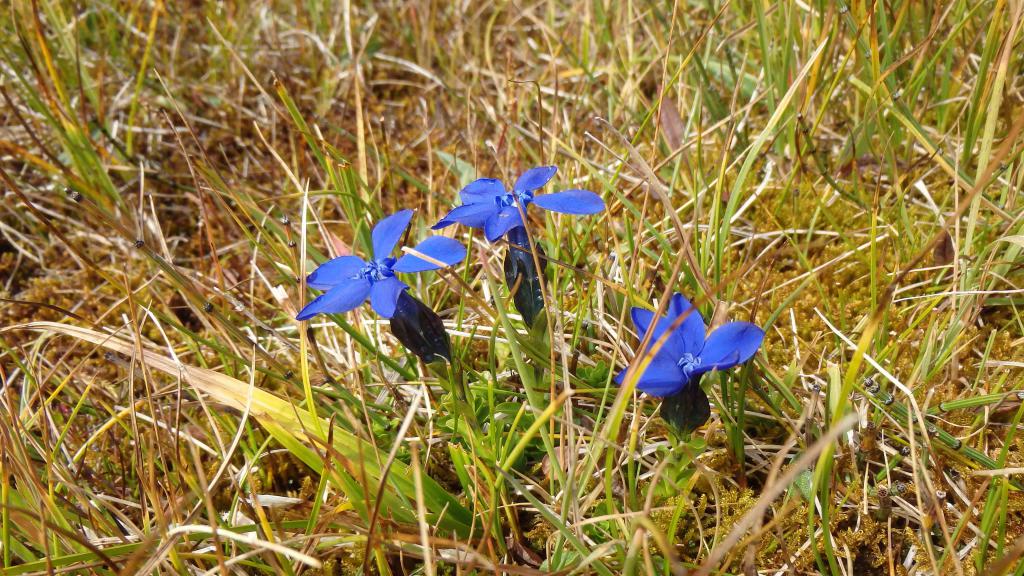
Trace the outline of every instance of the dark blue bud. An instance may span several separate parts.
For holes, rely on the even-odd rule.
[[[526,325],[531,328],[536,317],[542,313],[544,305],[540,273],[537,268],[534,258],[530,251],[530,246],[524,227],[516,227],[508,232],[507,238],[510,243],[504,261],[504,272],[507,285],[512,295],[513,302],[516,309],[522,316]],[[545,257],[541,248],[537,246],[538,258],[542,263]]]
[[[704,424],[710,417],[710,401],[700,385],[700,375],[695,378],[691,380],[678,392],[663,399],[660,412],[662,418],[680,432],[685,433],[692,432]]]
[[[410,295],[405,290],[399,295],[394,313],[390,320],[391,332],[407,348],[428,364],[442,358],[451,361],[450,341],[441,319],[435,312],[422,302]]]

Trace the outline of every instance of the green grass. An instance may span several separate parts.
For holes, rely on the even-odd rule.
[[[753,2],[267,2],[211,3],[14,0],[0,16],[0,378],[0,573],[323,574],[575,573],[1024,574],[1024,289],[1022,3],[1000,0],[933,3]],[[466,182],[481,175],[509,179],[537,164],[557,164],[555,187],[585,187],[603,195],[608,211],[585,219],[535,212],[528,227],[548,255],[546,329],[525,330],[502,283],[502,247],[461,226],[444,231],[469,246],[463,265],[405,280],[446,321],[456,357],[452,367],[423,365],[401,347],[369,307],[300,324],[293,316],[314,294],[299,281],[329,256],[368,250],[372,223],[399,208],[417,208],[409,241],[423,239]],[[658,416],[659,401],[610,381],[634,356],[630,306],[655,307],[675,290],[692,297],[706,318],[752,320],[768,331],[762,351],[746,367],[704,378],[713,418],[693,435],[674,434]]]

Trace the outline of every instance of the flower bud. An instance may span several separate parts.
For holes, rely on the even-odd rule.
[[[510,290],[515,308],[523,317],[525,323],[528,327],[532,326],[537,316],[542,313],[544,306],[540,272],[537,268],[524,227],[518,227],[509,231],[507,237],[510,243],[504,261],[504,270],[506,283]],[[537,246],[537,257],[543,262],[544,254],[541,248]]]
[[[678,392],[663,399],[660,411],[661,418],[681,432],[686,433],[692,432],[704,424],[710,417],[710,401],[700,385],[700,375],[691,380]]]
[[[451,362],[450,340],[440,317],[425,304],[403,290],[398,298],[395,310],[390,322],[391,332],[407,348],[428,364],[442,358]]]

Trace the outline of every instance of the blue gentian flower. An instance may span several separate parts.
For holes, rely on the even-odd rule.
[[[764,331],[753,323],[737,321],[724,324],[706,336],[707,328],[698,310],[681,294],[677,293],[672,296],[667,317],[659,317],[653,328],[654,312],[636,307],[632,308],[631,317],[638,333],[642,336],[652,328],[651,344],[659,340],[678,318],[689,311],[688,315],[668,337],[638,378],[637,388],[652,396],[661,397],[671,396],[681,391],[692,381],[698,380],[701,375],[712,370],[725,370],[747,361],[757,352],[764,338]],[[629,369],[619,373],[615,379],[616,383],[622,384]],[[645,356],[641,354],[633,362],[638,363]]]
[[[372,258],[369,262],[355,255],[337,257],[322,264],[307,277],[307,285],[325,292],[305,306],[297,316],[297,320],[306,320],[320,313],[342,313],[356,308],[369,297],[373,309],[383,318],[393,318],[400,297],[409,286],[396,277],[394,273],[412,273],[438,269],[444,266],[409,254],[394,259],[391,254],[407,228],[414,210],[402,210],[380,221],[372,230]],[[441,263],[446,266],[460,262],[465,256],[465,247],[456,240],[435,235],[415,246],[415,251]]]
[[[535,195],[535,191],[546,185],[558,170],[555,166],[543,166],[529,169],[518,178],[512,190],[508,191],[500,180],[491,178],[481,178],[470,183],[459,192],[464,205],[453,209],[432,228],[439,229],[455,223],[460,223],[473,228],[482,228],[488,241],[492,242],[500,238],[509,231],[524,224],[517,203],[522,205],[523,214],[531,203],[543,209],[568,214],[586,215],[601,212],[605,207],[603,200],[596,193],[586,190],[574,189],[543,195]]]

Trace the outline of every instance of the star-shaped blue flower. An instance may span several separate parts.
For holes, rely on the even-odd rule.
[[[724,324],[706,336],[707,328],[698,310],[681,294],[677,293],[672,296],[667,317],[659,317],[653,328],[654,312],[643,308],[632,307],[631,316],[638,334],[645,335],[649,329],[654,329],[649,342],[653,345],[678,318],[689,311],[688,315],[670,335],[643,371],[638,376],[637,389],[656,397],[673,396],[702,374],[714,370],[724,370],[747,361],[757,352],[764,338],[764,331],[753,323],[737,321]],[[629,368],[616,375],[615,382],[621,385]],[[639,363],[644,355],[639,355],[633,362]]]
[[[527,170],[517,180],[512,190],[508,191],[500,180],[491,178],[481,178],[470,183],[459,192],[464,205],[453,209],[432,228],[439,229],[458,222],[473,228],[482,228],[488,241],[492,242],[500,238],[510,230],[524,224],[516,201],[522,205],[524,214],[530,203],[544,209],[567,214],[586,215],[601,212],[605,207],[603,200],[596,193],[586,190],[574,189],[543,195],[533,193],[547,184],[557,171],[556,166],[543,166]]]
[[[409,287],[396,277],[395,273],[411,273],[437,269],[443,266],[408,253],[396,259],[390,255],[407,228],[414,210],[402,210],[380,221],[372,230],[372,259],[368,262],[357,256],[341,256],[328,261],[321,265],[308,276],[307,285],[325,292],[305,306],[297,316],[297,320],[306,320],[320,313],[342,313],[356,308],[369,297],[372,307],[381,317],[390,318],[394,315],[399,296]],[[435,236],[427,239],[416,246],[414,250],[447,266],[460,262],[465,257],[465,247],[457,241],[446,237]]]

